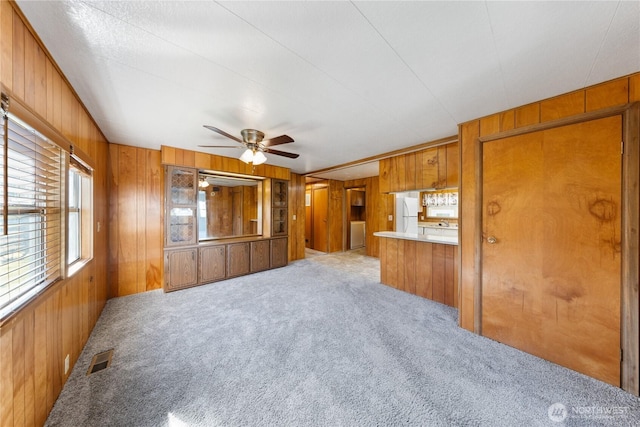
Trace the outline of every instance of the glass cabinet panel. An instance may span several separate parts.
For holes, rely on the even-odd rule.
[[[195,169],[167,166],[167,184],[166,195],[167,205],[165,242],[167,246],[173,246],[193,244],[197,242],[196,202],[197,188],[197,172]]]

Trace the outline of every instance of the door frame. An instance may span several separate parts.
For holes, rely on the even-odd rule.
[[[474,151],[476,168],[474,177],[476,182],[474,196],[475,202],[474,223],[471,227],[474,231],[474,258],[475,270],[473,274],[474,304],[474,331],[482,336],[482,249],[483,237],[482,233],[483,215],[482,203],[483,161],[483,144],[489,142],[501,139],[614,116],[621,115],[623,125],[621,147],[622,174],[621,181],[622,188],[621,225],[621,355],[621,388],[637,396],[640,395],[640,372],[639,368],[640,344],[639,310],[640,246],[640,185],[640,101],[621,106],[604,109],[502,132],[488,136],[476,138]],[[460,226],[464,234],[464,223]]]

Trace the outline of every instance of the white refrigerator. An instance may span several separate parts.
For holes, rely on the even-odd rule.
[[[396,197],[396,231],[406,233],[418,233],[418,199],[413,197]]]

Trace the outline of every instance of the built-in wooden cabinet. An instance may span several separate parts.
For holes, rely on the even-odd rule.
[[[380,160],[379,167],[380,191],[384,193],[457,187],[458,183],[459,157],[457,142]]]
[[[288,237],[272,238],[244,238],[240,241],[234,240],[209,243],[183,248],[173,248],[165,249],[165,279],[164,288],[165,292],[201,285],[270,269],[286,266],[288,262]]]
[[[166,207],[165,222],[165,246],[167,247],[193,244],[197,243],[197,170],[192,168],[179,167],[173,166],[167,166],[166,175],[166,192],[165,203]]]
[[[165,276],[164,291],[171,291],[284,266],[288,264],[288,180],[271,179],[268,186],[270,193],[266,201],[262,214],[265,231],[263,236],[239,237],[199,242],[197,218],[198,170],[194,168],[167,165],[165,177],[165,247],[164,266]]]

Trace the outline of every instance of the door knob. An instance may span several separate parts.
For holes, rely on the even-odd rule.
[[[487,238],[487,242],[490,244],[494,244],[498,242],[497,241],[496,237],[492,236],[491,236]]]

